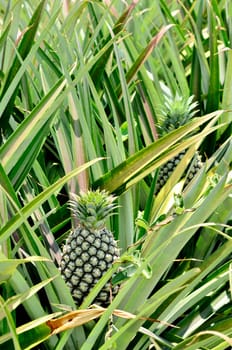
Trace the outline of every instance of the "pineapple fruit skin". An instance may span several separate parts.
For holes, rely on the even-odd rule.
[[[74,230],[68,238],[63,250],[62,258],[60,266],[61,273],[67,285],[70,289],[72,295],[77,304],[80,305],[103,275],[107,272],[114,262],[119,256],[117,245],[111,232],[105,229],[103,229],[94,232],[89,229],[79,227]],[[94,303],[103,306],[110,304],[110,294],[111,292],[110,283],[107,283],[95,299]],[[118,288],[117,286],[112,289],[112,295],[117,294]]]
[[[63,247],[60,268],[61,274],[67,285],[77,305],[80,305],[101,278],[112,266],[119,257],[119,250],[117,244],[111,231],[105,227],[105,220],[115,207],[113,203],[114,197],[109,195],[104,191],[98,191],[94,192],[90,191],[86,194],[82,194],[74,200],[70,201],[71,208],[74,215],[79,221],[79,225],[70,233]],[[94,300],[94,303],[104,307],[110,303],[113,296],[117,294],[119,288],[117,285],[112,287],[109,281],[102,289]]]
[[[157,181],[156,186],[155,194],[159,194],[158,193],[162,188],[165,184],[175,169],[176,167],[183,157],[187,151],[183,151],[181,152],[171,159],[160,168]],[[187,175],[185,181],[184,186],[185,188],[188,184],[198,172],[202,167],[203,165],[199,152],[196,152],[195,156],[193,160],[187,170]]]

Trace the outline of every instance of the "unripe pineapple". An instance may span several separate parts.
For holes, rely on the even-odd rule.
[[[193,101],[194,96],[187,98],[181,97],[177,94],[175,98],[166,98],[165,107],[162,109],[163,119],[159,125],[160,129],[160,136],[163,136],[168,133],[176,129],[185,124],[195,115],[197,103]],[[158,177],[156,185],[156,195],[160,190],[165,184],[178,164],[186,153],[186,151],[182,151],[162,166],[160,168]],[[201,156],[200,156],[199,152],[196,152],[195,156],[188,170],[185,185],[187,185],[202,166]]]
[[[119,256],[119,252],[116,241],[114,239],[112,232],[105,227],[105,222],[108,216],[112,214],[112,210],[115,208],[114,197],[106,192],[107,191],[89,191],[86,193],[82,193],[73,200],[70,201],[72,211],[75,217],[78,221],[78,225],[71,233],[68,237],[63,249],[60,267],[61,273],[73,296],[79,306],[84,299],[103,275],[105,274]],[[111,291],[110,283],[107,283],[95,299],[94,303],[104,306],[108,305],[110,301],[110,294],[115,295],[119,289],[116,285]]]

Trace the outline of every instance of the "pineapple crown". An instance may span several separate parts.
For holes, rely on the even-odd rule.
[[[176,94],[175,98],[165,96],[165,101],[164,106],[162,109],[162,118],[161,122],[159,126],[162,135],[166,134],[174,130],[187,123],[197,112],[196,108],[198,104],[197,102],[193,102],[194,97],[193,95],[187,98]]]
[[[71,212],[72,210],[73,215],[77,218],[80,225],[89,229],[99,230],[104,227],[107,217],[113,214],[112,212],[117,205],[113,203],[116,198],[112,195],[110,195],[107,191],[103,190],[95,190],[97,191],[80,192],[80,195],[73,195],[73,199],[69,201]]]

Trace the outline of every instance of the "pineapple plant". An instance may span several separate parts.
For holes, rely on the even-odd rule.
[[[159,135],[163,136],[185,124],[193,117],[196,113],[197,102],[193,102],[194,95],[188,98],[182,97],[177,94],[174,98],[166,97],[166,101],[162,110],[162,117],[161,121],[159,125]],[[160,167],[157,181],[156,185],[156,189],[155,193],[157,194],[165,184],[179,162],[180,162],[186,151],[184,150],[171,159],[166,163]],[[194,176],[202,166],[201,155],[197,151],[193,160],[188,169],[186,178],[185,182],[185,186],[189,183]]]
[[[70,208],[74,216],[77,221],[77,225],[68,237],[63,247],[60,265],[60,270],[63,277],[70,290],[73,297],[77,304],[80,305],[99,280],[108,270],[119,256],[119,249],[111,231],[108,230],[105,225],[106,220],[112,213],[115,206],[114,202],[115,197],[109,194],[105,191],[95,190],[97,191],[89,191],[86,193],[82,193],[74,199],[70,200]],[[112,296],[116,295],[119,286],[112,287],[109,281],[95,298],[94,303],[103,306],[107,306],[110,302]]]

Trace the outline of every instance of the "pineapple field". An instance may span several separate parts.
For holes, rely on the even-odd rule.
[[[41,0],[1,0],[0,5],[0,349],[9,350],[108,350],[112,349],[127,350],[232,350],[232,51],[232,2],[228,0],[124,0]]]

